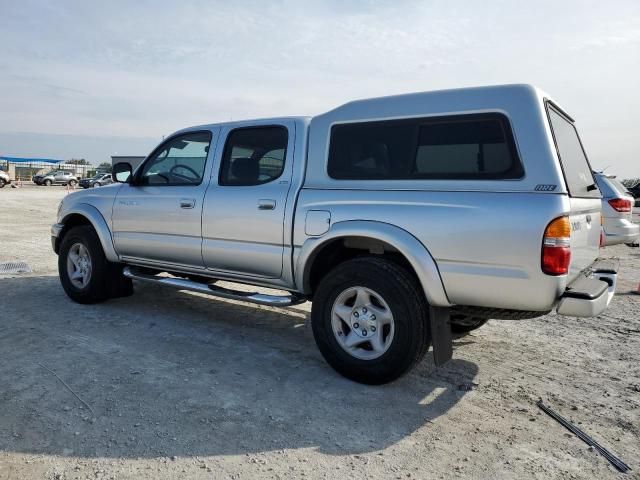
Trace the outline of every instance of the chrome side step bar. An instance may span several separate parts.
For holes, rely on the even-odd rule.
[[[125,277],[145,282],[168,286],[180,289],[194,291],[224,298],[248,302],[262,305],[282,307],[297,305],[306,301],[306,297],[292,293],[289,295],[271,295],[254,292],[250,292],[238,291],[181,278],[171,277],[162,277],[142,272],[132,267],[127,266],[122,270]]]

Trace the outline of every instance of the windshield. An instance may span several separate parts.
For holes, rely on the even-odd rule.
[[[600,193],[595,183],[593,175],[576,129],[573,123],[551,105],[547,104],[551,127],[567,185],[570,195],[574,197],[600,197]]]

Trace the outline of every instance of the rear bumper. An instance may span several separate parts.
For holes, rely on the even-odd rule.
[[[633,243],[637,241],[640,235],[640,225],[634,223],[627,219],[619,218],[604,218],[605,245],[611,245],[627,243]]]
[[[618,267],[618,259],[600,259],[593,264],[567,287],[557,306],[557,313],[562,315],[580,317],[591,317],[599,315],[607,308],[615,293]]]

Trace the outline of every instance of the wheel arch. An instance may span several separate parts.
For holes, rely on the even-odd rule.
[[[450,306],[450,304],[437,265],[427,248],[417,239],[407,231],[393,225],[375,221],[356,220],[335,223],[326,235],[307,239],[301,247],[296,263],[295,278],[297,287],[306,294],[312,294],[315,285],[318,281],[318,271],[325,275],[331,266],[359,254],[345,250],[353,249],[361,252],[365,251],[372,254],[389,255],[407,267],[414,274],[420,283],[430,306]]]
[[[60,243],[67,232],[73,227],[83,225],[89,225],[93,227],[99,239],[107,260],[111,262],[118,262],[119,258],[115,250],[110,230],[103,216],[97,208],[88,204],[79,204],[74,206],[71,210],[67,212],[60,223],[64,225],[58,237],[55,250],[58,252]]]

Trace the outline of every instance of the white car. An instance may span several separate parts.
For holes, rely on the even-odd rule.
[[[2,170],[0,170],[0,188],[3,188],[6,184],[10,184],[11,182],[10,175],[9,177],[8,173]]]
[[[594,172],[594,177],[599,188],[602,194],[602,209],[603,227],[605,238],[605,245],[625,244],[632,245],[638,243],[640,231],[640,225],[632,223],[632,210],[634,203],[634,198],[627,190],[625,186],[613,176],[602,173]]]

